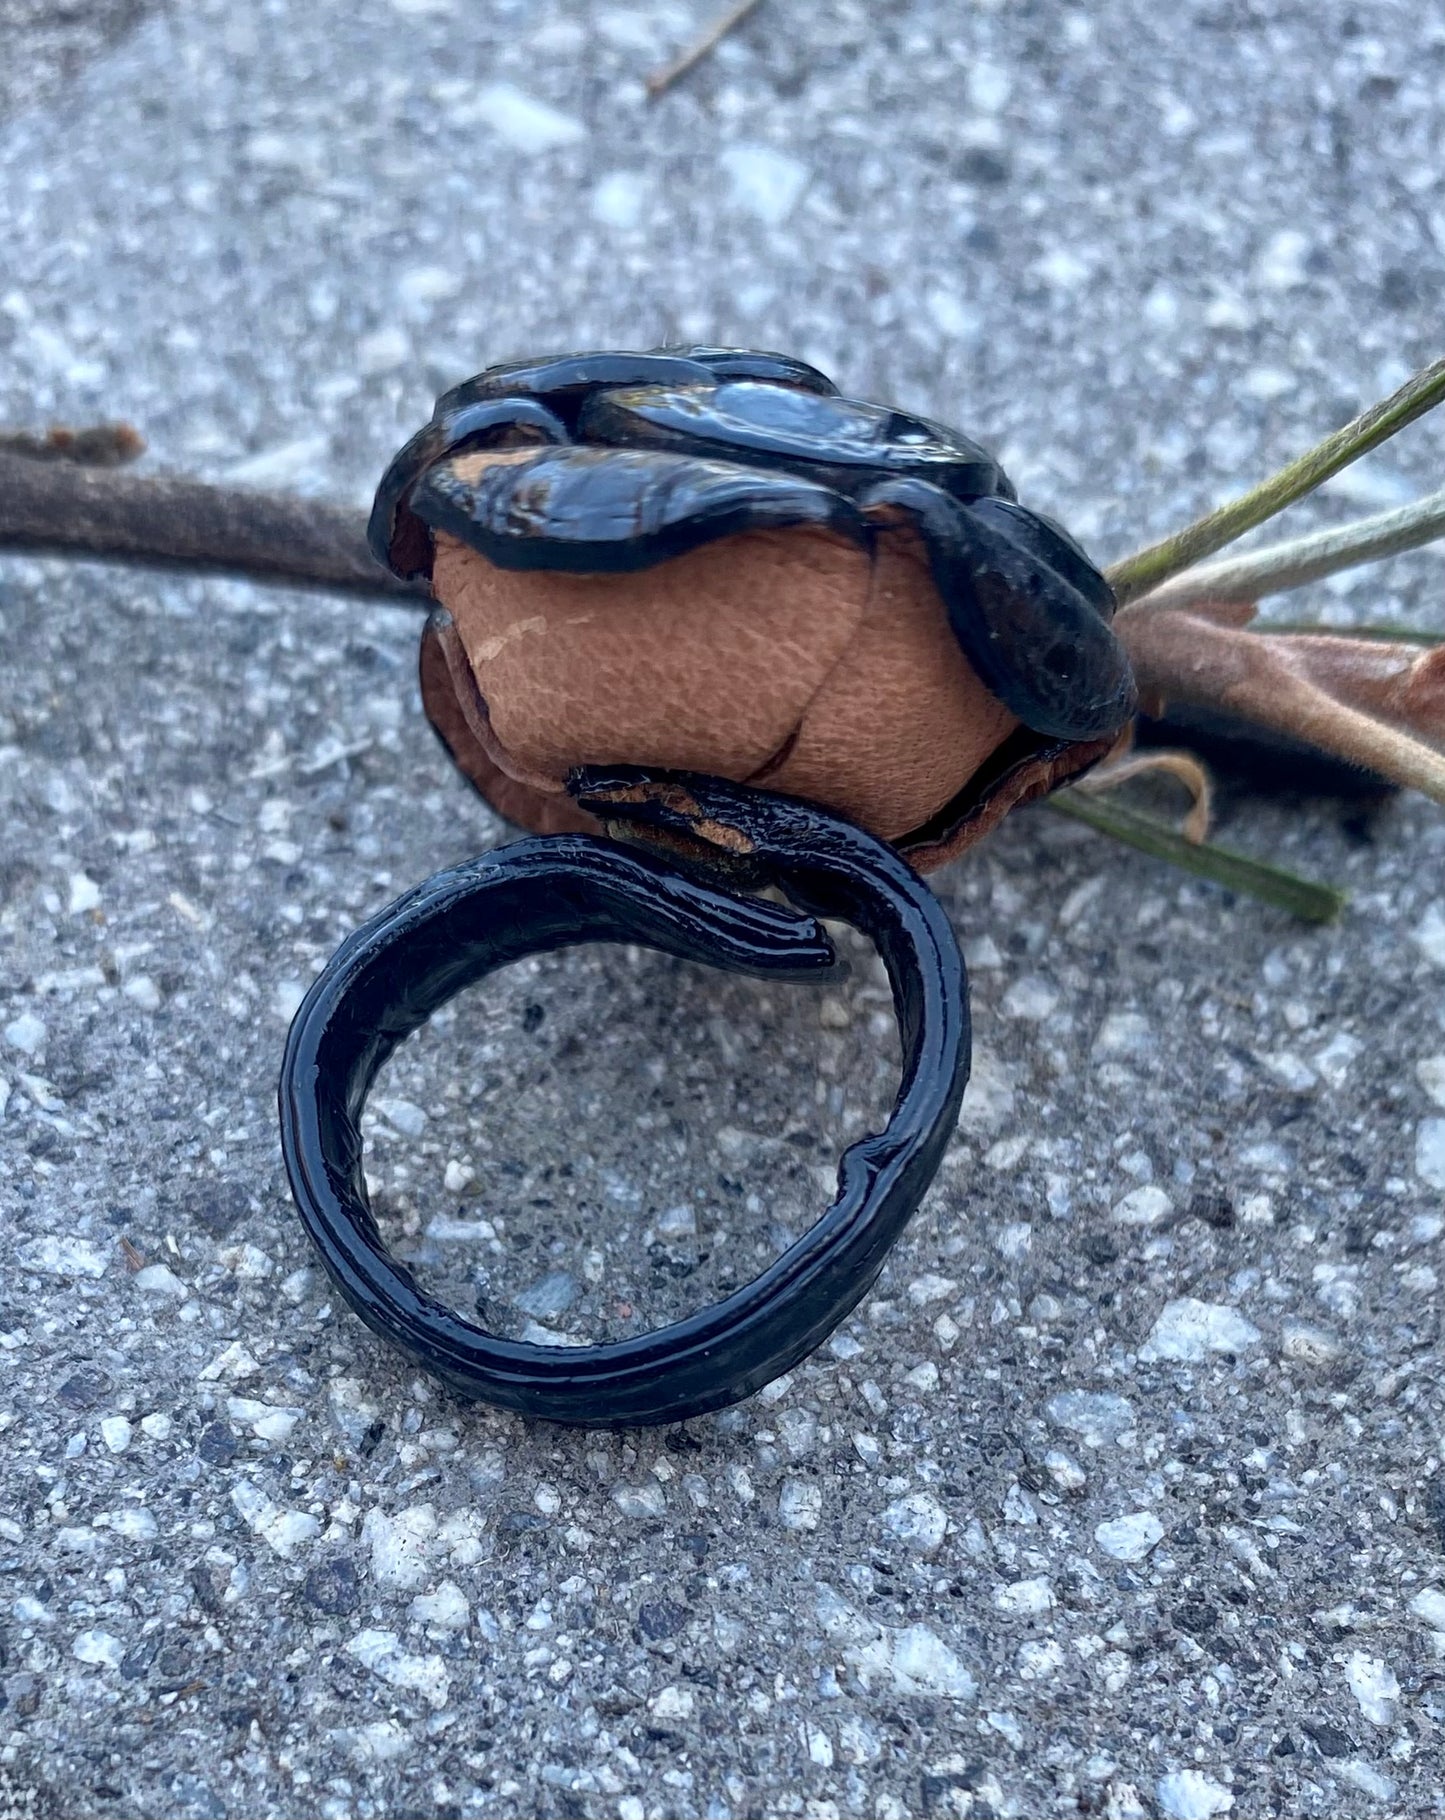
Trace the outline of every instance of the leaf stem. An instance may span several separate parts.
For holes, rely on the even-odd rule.
[[[1048,806],[1150,856],[1161,859],[1189,873],[1283,909],[1304,921],[1321,924],[1336,921],[1348,899],[1344,892],[1211,843],[1192,843],[1163,822],[1130,808],[1066,788],[1047,799]]]
[[[1375,405],[1254,488],[1165,539],[1115,564],[1107,573],[1122,606],[1159,587],[1166,579],[1196,564],[1320,486],[1327,479],[1385,441],[1445,399],[1445,360],[1444,356],[1416,374],[1391,397]]]
[[[1445,535],[1445,491],[1445,487],[1406,506],[1214,562],[1190,567],[1134,601],[1128,612],[1145,611],[1160,607],[1185,607],[1208,602],[1253,602],[1265,596],[1297,588],[1337,572],[1417,548]]]

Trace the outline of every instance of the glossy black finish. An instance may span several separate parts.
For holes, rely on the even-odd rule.
[[[969,1065],[969,1026],[964,969],[947,917],[929,891],[886,844],[806,804],[699,777],[650,775],[629,768],[578,774],[573,793],[599,817],[691,852],[706,869],[581,835],[525,840],[438,875],[399,900],[345,942],[307,995],[289,1034],[279,1091],[284,1160],[301,1215],[340,1291],[368,1324],[458,1391],[531,1416],[587,1426],[676,1422],[749,1396],[812,1351],[864,1295],[932,1178],[954,1127]],[[904,1049],[900,1091],[886,1129],[849,1147],[840,1161],[838,1196],[815,1225],[755,1280],[723,1301],[653,1333],[613,1344],[561,1349],[498,1339],[428,1296],[384,1247],[367,1201],[362,1169],[361,1110],[376,1074],[395,1046],[462,988],[520,957],[594,940],[638,943],[722,968],[798,980],[826,975],[834,954],[817,917],[843,918],[870,934],[888,969]],[[722,870],[749,884],[777,883],[802,915],[715,883]]]
[[[1052,738],[1090,741],[1124,726],[1137,705],[1130,666],[1109,625],[1115,601],[1104,577],[1060,527],[1020,506],[1008,478],[980,446],[936,423],[882,406],[844,399],[818,370],[781,355],[695,348],[568,355],[493,368],[442,396],[432,423],[402,449],[383,479],[370,524],[371,547],[379,560],[406,578],[430,573],[429,527],[449,531],[502,567],[602,573],[636,571],[738,531],[804,525],[827,527],[870,548],[878,527],[903,517],[920,531],[956,637],[984,680],[1029,729]],[[480,446],[524,446],[530,442],[556,445],[467,482],[456,475],[447,457]]]
[[[480,397],[451,404],[411,438],[389,465],[374,500],[367,536],[374,554],[404,580],[430,575],[431,539],[426,527],[405,507],[416,484],[439,461],[478,449],[566,443],[571,439],[564,420],[535,399],[520,397]],[[378,538],[385,536],[386,555],[381,554]]]
[[[741,381],[709,386],[598,389],[584,404],[578,418],[579,441],[623,448],[673,450],[813,476],[848,493],[883,474],[916,474],[933,480],[963,501],[995,493],[1008,484],[994,461],[976,444],[891,408],[834,396],[820,396],[773,384]]]
[[[1113,603],[1106,583],[1063,530],[1015,503],[995,498],[980,500],[968,511],[927,481],[910,477],[875,485],[863,499],[865,513],[905,512],[922,529],[933,578],[960,646],[989,689],[1031,730],[1051,737],[1078,740],[1097,738],[1122,727],[1137,706],[1131,665],[1106,616]]]
[[[449,463],[431,469],[416,488],[412,507],[431,527],[449,532],[482,552],[498,567],[587,573],[636,571],[737,531],[810,525],[832,530],[866,546],[871,534],[853,503],[825,486],[784,473],[761,473],[691,456],[572,446],[545,450],[522,464],[488,467],[475,480],[464,480]]]

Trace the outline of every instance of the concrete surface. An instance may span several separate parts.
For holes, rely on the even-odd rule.
[[[404,611],[15,559],[0,566],[1,1156],[0,1814],[33,1816],[413,1816],[1412,1815],[1442,1811],[1445,1579],[1439,1276],[1445,1167],[1445,819],[1426,803],[1230,798],[1224,838],[1349,885],[1350,913],[1324,933],[1195,884],[1037,811],[938,880],[974,964],[978,1073],[949,1163],[874,1297],[823,1352],[764,1397],[684,1432],[576,1435],[457,1405],[404,1368],[327,1293],[287,1203],[273,1130],[272,1085],[289,1008],[343,932],[410,882],[503,836],[444,763],[418,712]],[[1000,451],[1024,492],[1110,557],[1258,475],[1440,350],[1444,12],[1438,0],[967,5],[770,4],[685,87],[649,108],[639,78],[711,13],[708,6],[197,0],[155,16],[0,127],[0,420],[132,418],[169,464],[360,500],[441,385],[514,352],[691,337],[794,348],[853,387],[963,423]],[[593,949],[497,980],[395,1061],[372,1119],[372,1168],[388,1231],[427,1274],[504,1325],[615,1332],[713,1296],[727,1272],[756,1265],[822,1205],[835,1151],[887,1104],[894,1039],[867,955],[832,996],[717,979],[653,958]],[[1290,609],[1442,625],[1440,557],[1425,552]],[[1439,484],[1442,429],[1424,424],[1295,517],[1305,525]]]

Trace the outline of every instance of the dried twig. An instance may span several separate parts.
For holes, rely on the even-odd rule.
[[[64,461],[90,466],[108,467],[129,464],[145,451],[145,441],[131,425],[124,423],[107,423],[73,430],[65,426],[54,426],[44,432],[0,431],[0,451],[40,461]]]
[[[228,489],[173,476],[145,476],[81,466],[65,461],[48,462],[0,451],[0,551],[85,557],[170,569],[220,571],[278,585],[322,588],[426,603],[425,590],[398,581],[376,564],[366,545],[364,516],[352,509],[319,501]]]
[[[1183,837],[1196,846],[1207,839],[1212,815],[1212,787],[1209,774],[1194,754],[1169,748],[1142,753],[1136,752],[1114,759],[1086,774],[1073,788],[1089,795],[1100,795],[1143,776],[1167,776],[1182,784],[1192,797],[1191,808],[1180,828]]]
[[[648,75],[645,84],[649,98],[655,99],[667,91],[709,55],[727,35],[744,22],[762,0],[737,0],[698,40],[671,62]]]
[[[1445,803],[1445,754],[1435,748],[1445,742],[1445,651],[1337,636],[1261,635],[1240,624],[1251,616],[1249,606],[1218,605],[1193,609],[1164,609],[1125,616],[1120,630],[1133,665],[1146,711],[1157,715],[1174,702],[1222,710],[1307,743]]]
[[[1176,534],[1114,565],[1108,572],[1121,606],[1156,588],[1174,574],[1195,565],[1315,489],[1327,479],[1386,440],[1445,399],[1445,360],[1444,356],[1415,375],[1391,397],[1375,405],[1252,490],[1203,517]]]
[[[1204,602],[1253,602],[1265,596],[1295,588],[1348,568],[1383,559],[1426,544],[1445,535],[1445,492],[1444,488],[1403,507],[1219,561],[1190,567],[1134,601],[1123,611],[1129,615],[1158,607],[1178,608]]]

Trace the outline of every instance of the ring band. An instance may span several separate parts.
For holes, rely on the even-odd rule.
[[[937,900],[888,845],[811,805],[707,778],[619,769],[581,773],[572,788],[584,806],[614,825],[643,826],[687,855],[721,856],[747,885],[776,884],[801,913],[745,895],[651,849],[581,835],[528,838],[436,875],[393,903],[343,943],[307,994],[289,1030],[279,1088],[283,1156],[300,1216],[342,1294],[366,1323],[457,1392],[536,1418],[576,1425],[619,1426],[681,1421],[748,1397],[815,1349],[866,1293],[934,1175],[956,1122],[971,1053],[966,977],[954,934]],[[497,1338],[426,1293],[383,1243],[364,1186],[360,1121],[369,1087],[394,1048],[458,992],[514,960],[595,940],[637,944],[723,969],[805,981],[827,973],[836,958],[818,917],[846,920],[873,939],[889,975],[903,1047],[900,1089],[885,1130],[852,1144],[840,1158],[838,1195],[816,1223],[755,1278],[719,1302],[652,1332],[613,1343],[555,1347]]]

